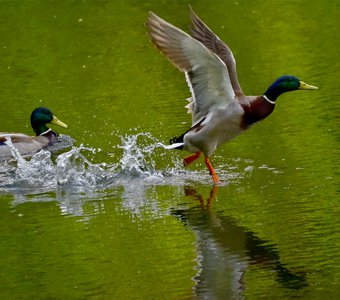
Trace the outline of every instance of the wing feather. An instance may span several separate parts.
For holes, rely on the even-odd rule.
[[[230,48],[201,20],[196,14],[190,6],[191,12],[191,19],[192,23],[191,32],[191,36],[202,43],[206,47],[213,52],[226,64],[228,71],[231,83],[234,91],[237,96],[243,96],[244,94],[240,86],[237,75],[236,66],[236,61]]]
[[[189,108],[192,113],[193,123],[194,124],[207,115],[208,112],[219,107],[227,106],[230,102],[234,100],[235,94],[231,84],[228,71],[226,65],[220,58],[201,43],[183,31],[172,25],[151,12],[146,24],[152,41],[156,46],[180,71],[184,72],[192,95],[192,101],[189,105]]]

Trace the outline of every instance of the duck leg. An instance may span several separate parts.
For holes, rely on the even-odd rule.
[[[215,171],[209,159],[209,157],[205,157],[205,163],[209,170],[213,180],[215,184],[219,184],[220,182],[218,176],[217,176]]]
[[[200,157],[201,153],[200,151],[196,152],[195,154],[185,157],[183,160],[184,167],[188,166],[190,164],[196,160]]]

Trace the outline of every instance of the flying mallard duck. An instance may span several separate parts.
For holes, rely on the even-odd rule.
[[[210,162],[209,158],[218,146],[225,142],[230,140],[254,124],[272,113],[278,96],[285,92],[297,90],[310,90],[317,89],[317,87],[309,85],[292,76],[283,76],[277,79],[262,96],[245,96],[238,81],[236,69],[236,62],[232,53],[228,46],[215,35],[191,9],[191,19],[192,23],[191,36],[150,12],[146,24],[152,41],[157,47],[179,70],[184,73],[192,95],[187,106],[188,112],[192,114],[192,127],[180,136],[172,139],[167,149],[181,149],[195,153],[183,159],[185,167],[200,157],[202,151],[205,156],[205,162],[215,184],[220,182]]]
[[[36,152],[44,147],[53,143],[58,138],[58,134],[54,131],[46,126],[47,123],[58,125],[67,129],[67,125],[54,116],[52,112],[47,108],[43,107],[39,107],[32,112],[30,120],[32,127],[37,136],[29,136],[25,134],[21,133],[0,133],[0,159],[4,159],[10,157],[11,155],[10,147],[6,143],[10,141],[20,154],[27,154],[31,153]]]

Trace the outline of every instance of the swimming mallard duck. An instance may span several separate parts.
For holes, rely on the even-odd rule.
[[[20,154],[27,154],[35,152],[52,143],[57,140],[58,134],[54,131],[46,126],[47,123],[58,125],[67,129],[67,125],[54,116],[52,112],[47,108],[43,107],[39,107],[32,112],[30,120],[32,127],[37,136],[29,136],[25,134],[21,133],[0,133],[0,158],[4,159],[11,156],[10,147],[5,143],[10,141]]]
[[[180,136],[172,139],[167,149],[180,149],[195,153],[184,159],[184,166],[188,165],[200,157],[202,151],[205,156],[205,162],[215,184],[220,182],[210,162],[209,158],[218,146],[230,140],[247,129],[255,123],[265,118],[273,112],[277,97],[285,92],[297,90],[310,90],[317,89],[317,87],[309,85],[292,76],[283,76],[277,79],[262,96],[245,96],[238,81],[234,56],[228,46],[204,24],[202,20],[191,10],[191,19],[192,23],[191,36],[151,12],[146,23],[151,40],[157,47],[180,71],[184,73],[192,95],[187,106],[188,112],[192,114],[192,127]]]

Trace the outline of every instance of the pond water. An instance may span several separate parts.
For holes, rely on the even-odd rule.
[[[262,94],[277,77],[291,73],[310,84],[318,86],[320,90],[287,93],[281,96],[272,115],[214,153],[211,160],[223,184],[214,187],[202,160],[187,169],[183,169],[181,160],[187,153],[163,149],[169,139],[185,131],[191,124],[184,108],[189,92],[183,76],[150,44],[144,25],[149,9],[186,31],[190,22],[188,4],[183,1],[34,1],[0,1],[0,75],[1,131],[14,131],[32,134],[28,115],[38,106],[48,106],[69,128],[55,128],[67,140],[74,139],[73,147],[51,152],[46,149],[29,158],[13,153],[13,160],[0,163],[0,267],[0,299],[291,299],[336,299],[340,293],[339,115],[340,111],[338,74],[339,66],[339,1],[264,1],[192,1],[191,5],[202,18],[231,48],[237,61],[240,82],[246,94]]]

